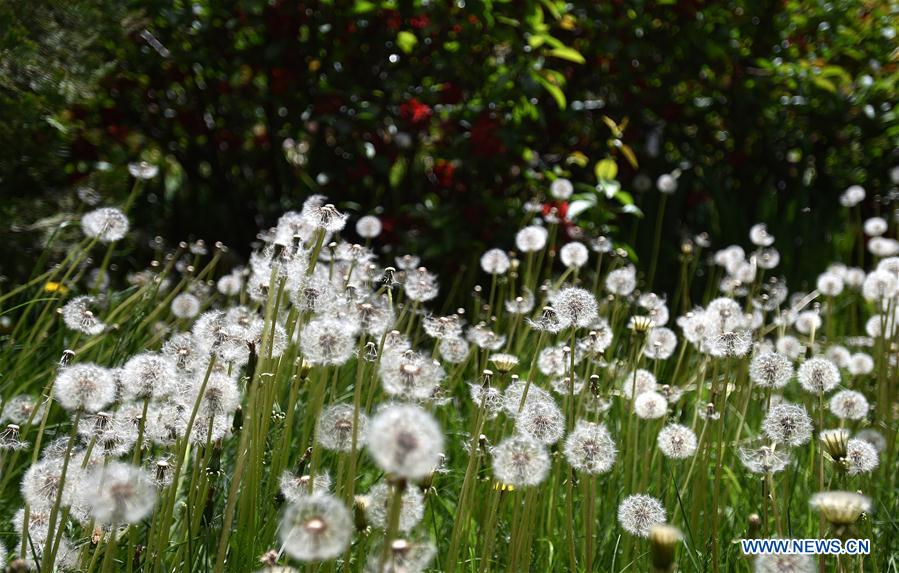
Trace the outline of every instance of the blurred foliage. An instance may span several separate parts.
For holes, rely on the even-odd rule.
[[[840,248],[845,219],[836,197],[849,184],[865,185],[871,199],[865,209],[880,209],[894,190],[889,175],[898,158],[896,3],[862,1],[640,1],[582,2],[262,1],[219,2],[74,0],[69,2],[12,2],[0,7],[0,23],[9,22],[0,42],[0,189],[14,199],[3,208],[8,219],[31,221],[78,188],[90,185],[111,202],[127,193],[126,163],[141,158],[160,165],[162,172],[137,204],[137,226],[158,230],[173,241],[191,236],[242,246],[308,193],[325,193],[351,212],[383,212],[386,234],[381,243],[416,252],[445,272],[516,231],[525,200],[546,200],[550,180],[563,175],[575,182],[575,199],[591,206],[568,232],[611,233],[647,258],[658,199],[653,183],[662,173],[675,172],[680,190],[668,202],[663,237],[669,255],[688,234],[708,230],[716,244],[743,240],[750,224],[765,220],[779,240],[792,277],[811,275]]]

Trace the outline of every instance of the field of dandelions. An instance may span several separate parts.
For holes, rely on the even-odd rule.
[[[792,292],[779,277],[776,243],[763,224],[747,225],[747,243],[714,248],[703,235],[657,253],[681,261],[675,293],[652,293],[635,264],[606,236],[564,243],[554,213],[533,211],[512,245],[498,245],[482,254],[479,286],[435,276],[414,253],[388,259],[377,255],[381,222],[374,215],[344,213],[323,196],[311,196],[259,235],[261,245],[242,268],[219,268],[226,246],[182,243],[126,277],[113,276],[119,243],[129,239],[128,207],[155,168],[135,164],[132,200],[87,212],[50,235],[30,277],[4,284],[0,299],[2,401],[0,539],[8,571],[161,572],[426,571],[784,571],[897,571],[896,443],[899,246],[894,225],[877,216],[858,223],[859,261],[823,261],[812,292]],[[863,556],[742,555],[740,538],[870,538],[871,554]],[[857,210],[865,190],[851,186],[841,198],[846,209]],[[450,289],[465,306],[442,309],[437,302],[441,289]],[[62,260],[50,260],[50,247],[65,236],[73,242]],[[340,239],[348,224],[364,245]],[[550,192],[564,196],[567,182],[558,180]]]

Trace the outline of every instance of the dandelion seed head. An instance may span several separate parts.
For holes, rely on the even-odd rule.
[[[68,328],[89,335],[95,335],[105,331],[105,324],[99,319],[91,308],[96,302],[95,298],[88,296],[80,296],[72,299],[63,306],[60,311],[64,322]]]
[[[867,375],[873,372],[875,366],[873,358],[868,354],[859,352],[852,355],[847,364],[848,371],[854,376],[860,376]]]
[[[636,269],[630,265],[625,267],[613,270],[607,276],[605,282],[606,289],[613,295],[622,296],[627,296],[631,294],[636,287]]]
[[[805,353],[805,348],[800,341],[796,337],[789,335],[784,335],[777,340],[775,344],[775,348],[777,352],[786,356],[791,360],[795,360]]]
[[[756,246],[765,247],[771,246],[774,242],[774,237],[768,232],[767,227],[764,223],[754,224],[750,229],[749,234],[750,241]]]
[[[735,330],[722,332],[711,337],[708,341],[708,348],[711,355],[719,357],[741,357],[746,355],[751,348],[752,342],[751,334],[746,330]]]
[[[678,187],[677,179],[673,174],[668,173],[658,176],[656,183],[656,187],[660,193],[668,195],[675,193]]]
[[[33,510],[50,510],[55,504],[63,471],[64,459],[51,458],[38,461],[31,465],[22,477],[21,484],[21,493],[24,500]],[[64,506],[70,505],[76,497],[78,491],[80,478],[80,468],[71,463],[67,469],[65,482],[61,494],[60,503]]]
[[[628,374],[621,382],[621,392],[626,398],[631,399],[646,392],[655,391],[657,388],[657,382],[656,378],[650,371],[643,369],[638,369]]]
[[[529,313],[534,309],[535,301],[533,294],[526,289],[521,295],[514,298],[506,300],[505,305],[505,310],[511,314],[520,315]]]
[[[359,219],[356,224],[356,231],[359,236],[366,239],[372,239],[377,237],[381,234],[383,226],[379,218],[372,215],[366,215]]]
[[[666,512],[660,501],[654,497],[642,494],[636,494],[626,497],[618,506],[618,521],[622,528],[629,533],[639,537],[648,538],[651,527],[666,522]]]
[[[888,230],[888,224],[886,220],[880,217],[872,217],[865,220],[863,224],[863,228],[864,232],[867,236],[872,237],[883,235]]]
[[[869,252],[878,257],[892,257],[899,254],[899,241],[891,238],[883,237],[873,237],[868,240],[867,248]]]
[[[426,477],[438,466],[443,449],[443,436],[437,423],[433,416],[418,406],[407,404],[393,404],[384,407],[374,416],[369,425],[367,444],[370,454],[378,466],[385,471],[406,479],[415,480]]]
[[[69,366],[61,370],[54,383],[54,395],[62,407],[68,410],[82,410],[88,412],[98,412],[115,400],[116,390],[115,378],[110,370],[93,364],[86,363]]]
[[[297,503],[302,499],[311,495],[329,493],[331,486],[331,477],[326,473],[311,475],[298,475],[286,470],[281,475],[279,479],[279,485],[281,493],[288,502],[293,503]]]
[[[569,200],[574,190],[572,182],[565,178],[556,178],[550,185],[550,194],[556,199],[563,201]]]
[[[767,352],[769,353],[757,354],[750,360],[749,372],[750,378],[757,386],[765,388],[781,388],[785,386],[793,376],[793,366],[791,361],[785,355],[775,352]]]
[[[845,207],[854,207],[863,201],[866,196],[866,191],[861,185],[851,185],[840,195],[840,204]]]
[[[667,399],[656,391],[647,391],[638,395],[634,401],[634,411],[639,418],[644,419],[657,419],[667,415],[668,403]]]
[[[320,204],[316,203],[305,203],[301,215],[309,227],[329,233],[333,233],[338,232],[345,227],[348,216],[337,210],[333,204]]]
[[[21,426],[28,424],[30,420],[39,420],[42,416],[45,406],[29,395],[18,395],[7,400],[3,407],[2,414],[0,421],[4,421],[20,425]]]
[[[565,440],[563,451],[567,461],[575,470],[590,474],[602,474],[610,471],[617,457],[617,447],[605,425],[579,420],[572,431]]]
[[[884,436],[876,430],[870,428],[866,428],[856,433],[855,437],[860,440],[863,440],[873,445],[878,452],[883,452],[887,446],[887,442]]]
[[[559,252],[560,259],[563,265],[571,269],[577,269],[582,267],[588,262],[589,256],[589,252],[586,246],[579,242],[569,242],[562,247]]]
[[[533,382],[528,385],[524,380],[516,380],[509,384],[504,392],[504,408],[509,414],[514,416],[518,414],[525,388],[527,385],[527,395],[525,399],[525,405],[541,401],[552,401],[551,395]]]
[[[436,276],[429,272],[423,267],[421,267],[415,270],[407,271],[404,289],[407,297],[412,301],[421,302],[425,302],[433,299],[437,296],[439,289]]]
[[[838,296],[844,289],[844,281],[842,277],[832,272],[826,272],[819,275],[816,284],[816,289],[826,296]]]
[[[664,327],[655,327],[649,333],[643,353],[649,358],[657,360],[664,360],[669,358],[673,353],[677,344],[677,337],[673,331]]]
[[[129,229],[129,221],[127,217],[120,209],[107,207],[97,209],[87,213],[82,217],[81,221],[82,229],[86,237],[98,240],[103,243],[108,243],[118,241],[125,237]]]
[[[586,327],[598,318],[598,307],[595,297],[587,290],[576,287],[567,287],[550,296],[550,301],[553,307],[566,323],[574,327]]]
[[[546,244],[548,233],[545,228],[535,225],[531,225],[520,230],[516,235],[515,241],[517,249],[525,254],[542,250]]]
[[[528,435],[547,445],[551,445],[557,442],[564,434],[565,426],[565,418],[557,404],[551,399],[527,402],[516,419],[516,428],[520,433]]]
[[[657,443],[660,450],[666,457],[674,459],[684,459],[692,456],[695,452],[697,448],[697,438],[694,432],[689,427],[679,424],[669,424],[660,431],[657,438]]]
[[[834,394],[829,401],[829,408],[834,415],[842,419],[857,420],[863,419],[867,415],[869,408],[868,402],[864,395],[858,392],[850,390],[843,390]]]
[[[537,440],[529,436],[518,434],[505,439],[492,449],[492,464],[494,477],[501,483],[517,487],[534,486],[539,484],[545,479],[551,464],[550,458],[544,446]]]
[[[409,350],[400,352],[396,351],[385,353],[381,361],[379,372],[383,388],[389,395],[418,400],[425,400],[432,396],[445,376],[445,372],[440,364],[430,358],[416,352]]]
[[[367,494],[365,507],[367,519],[373,526],[383,529],[387,528],[391,502],[397,490],[385,481],[381,481],[374,485]],[[422,519],[424,515],[424,498],[419,488],[413,487],[403,489],[399,517],[399,530],[403,532],[410,532]]]
[[[877,449],[870,442],[860,439],[854,438],[847,441],[847,451],[845,461],[847,465],[847,473],[850,475],[857,475],[871,472],[877,468],[879,464],[879,455]]]
[[[877,302],[895,297],[899,288],[899,282],[894,274],[888,271],[882,270],[875,270],[867,275],[862,285],[862,294],[865,299],[872,302]]]
[[[134,356],[125,363],[120,372],[119,378],[123,397],[127,400],[140,400],[148,398],[159,399],[171,395],[176,389],[179,378],[174,361],[167,355],[159,353],[146,352]]]
[[[320,445],[328,450],[344,452],[349,452],[353,450],[353,434],[355,426],[357,448],[367,440],[368,417],[362,412],[355,413],[354,406],[350,404],[335,404],[324,409],[319,416],[316,429],[316,437]]]
[[[499,248],[494,248],[485,252],[480,259],[480,263],[482,270],[488,274],[495,275],[503,275],[509,270],[511,263],[507,254]]]
[[[744,446],[740,448],[738,452],[741,461],[748,470],[754,473],[763,474],[773,474],[784,470],[791,460],[789,452],[767,445],[759,446]]]
[[[301,348],[305,359],[314,364],[331,365],[340,365],[349,360],[355,349],[356,341],[354,333],[350,325],[343,321],[335,319],[319,317],[309,321],[303,328],[301,336]]]
[[[811,419],[803,406],[789,403],[780,403],[770,408],[762,423],[762,430],[767,437],[777,443],[783,443],[792,446],[798,446],[807,443],[811,438],[813,429]]]
[[[113,461],[108,464],[94,469],[91,475],[85,479],[85,483],[89,484],[83,494],[89,505],[93,516],[101,523],[117,524],[138,522],[151,512],[155,504],[156,492],[151,478],[143,469],[121,462]]]
[[[201,304],[200,299],[192,293],[183,293],[176,296],[172,301],[170,307],[173,315],[178,318],[183,319],[195,318],[200,312]]]
[[[846,491],[826,491],[813,494],[810,498],[810,506],[820,512],[828,522],[837,525],[850,525],[856,522],[863,513],[870,513],[873,507],[871,499],[859,493]]]
[[[469,328],[466,332],[466,337],[468,341],[483,349],[491,350],[495,351],[500,349],[505,344],[506,336],[495,333],[487,324],[482,322]]]
[[[814,573],[818,570],[815,561],[811,556],[802,554],[761,554],[756,556],[753,567],[754,573]]]
[[[282,520],[280,530],[281,540],[287,553],[297,560],[305,562],[333,559],[342,554],[350,542],[353,530],[353,521],[351,513],[341,501],[328,493],[319,493],[302,498],[288,507]]]
[[[840,383],[840,376],[839,369],[830,361],[823,357],[813,357],[804,362],[799,368],[797,372],[797,378],[802,388],[811,393],[826,393],[834,389]]]
[[[490,387],[485,388],[481,383],[469,383],[469,393],[472,403],[479,407],[483,403],[483,408],[488,419],[495,419],[498,414],[502,411],[505,404],[505,399],[503,394],[500,390]]]

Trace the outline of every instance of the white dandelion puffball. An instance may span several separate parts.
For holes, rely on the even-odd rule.
[[[128,168],[129,174],[136,179],[145,180],[149,180],[157,176],[159,170],[158,166],[153,165],[145,161],[141,161],[139,162],[129,163]]]
[[[667,414],[668,403],[666,397],[655,391],[649,391],[638,395],[634,402],[634,410],[637,416],[642,419],[655,419],[663,417]]]
[[[829,410],[836,416],[842,419],[857,420],[865,418],[869,409],[869,404],[864,395],[856,391],[848,390],[843,390],[834,394],[829,401]]]
[[[598,307],[596,299],[588,290],[577,287],[566,287],[550,297],[551,305],[566,324],[576,327],[589,327],[598,317]]]
[[[562,438],[565,428],[565,418],[561,410],[552,399],[527,402],[521,413],[516,417],[516,427],[520,433],[526,434],[547,445],[552,445]]]
[[[678,188],[677,178],[671,174],[664,174],[659,176],[656,182],[656,186],[659,191],[664,194],[672,194],[676,192]]]
[[[388,522],[391,502],[394,496],[398,494],[397,490],[385,481],[381,481],[373,486],[366,496],[366,503],[365,508],[368,519],[372,525],[379,528],[386,529]],[[401,492],[399,523],[399,531],[410,532],[423,518],[425,509],[424,498],[419,487],[408,487]]]
[[[493,461],[492,465],[495,478],[504,484],[520,487],[538,485],[545,479],[551,464],[551,460],[544,446],[533,438],[523,435],[515,435],[500,442],[492,451]]]
[[[572,269],[581,268],[588,262],[589,256],[589,252],[586,246],[578,242],[570,242],[561,247],[559,254],[561,262],[568,268]]]
[[[137,523],[152,511],[156,498],[155,484],[145,470],[122,462],[112,461],[106,465],[95,469],[90,477],[85,478],[85,483],[91,484],[85,498],[91,509],[92,515],[101,523],[114,524]]]
[[[106,326],[95,314],[90,308],[97,302],[94,298],[89,296],[79,296],[72,299],[63,306],[60,311],[65,325],[70,329],[90,335],[95,335],[104,331]]]
[[[753,569],[754,573],[815,573],[818,569],[816,561],[812,556],[801,554],[761,554],[755,557],[754,565]]]
[[[127,233],[129,229],[129,221],[126,215],[119,209],[106,207],[94,210],[85,214],[81,219],[82,229],[85,235],[90,238],[95,238],[99,241],[105,243],[117,241],[123,238]]]
[[[114,401],[116,393],[115,378],[110,370],[93,364],[86,363],[69,366],[61,370],[54,383],[54,396],[63,408],[74,411],[79,410],[91,413],[99,411]]]
[[[842,293],[844,289],[844,279],[836,273],[830,272],[826,272],[819,275],[816,284],[817,290],[826,296],[836,296]]]
[[[610,471],[617,457],[617,447],[605,425],[579,420],[572,431],[566,439],[564,446],[564,455],[571,466],[576,470],[591,474],[601,474]]]
[[[506,273],[510,267],[511,263],[507,254],[500,249],[496,248],[487,251],[483,254],[480,260],[481,267],[486,273],[494,275],[501,275]]]
[[[378,217],[371,215],[366,215],[359,219],[356,224],[356,231],[359,236],[366,239],[370,239],[378,237],[381,233],[383,228],[381,221]]]
[[[338,557],[349,545],[354,528],[352,515],[345,505],[337,498],[327,493],[321,493],[305,497],[288,507],[282,520],[280,528],[281,539],[286,552],[294,558],[304,562],[329,560]]]
[[[363,412],[356,413],[353,404],[335,404],[325,408],[321,413],[317,422],[316,431],[316,438],[320,445],[326,449],[334,451],[349,452],[353,450],[353,442],[354,420],[355,418],[356,438],[356,447],[366,442],[367,436],[368,418]]]
[[[686,426],[678,424],[669,424],[660,431],[657,438],[657,443],[660,450],[665,456],[674,459],[684,459],[693,455],[697,448],[697,438],[693,430]]]
[[[870,237],[883,235],[887,231],[888,227],[886,220],[880,217],[872,217],[864,221],[863,227],[864,229],[864,233]]]
[[[570,198],[574,190],[573,185],[570,180],[563,178],[558,178],[551,183],[550,188],[550,194],[556,199],[564,201]]]
[[[860,439],[855,438],[848,440],[845,460],[847,465],[847,473],[850,475],[856,475],[864,473],[869,473],[876,469],[879,464],[879,455],[876,447],[867,441]]]
[[[835,364],[823,357],[813,357],[802,364],[799,368],[797,374],[797,378],[802,388],[811,393],[826,393],[834,389],[840,383],[840,375],[839,370]]]
[[[382,408],[372,419],[369,425],[367,444],[370,454],[378,466],[386,472],[411,480],[416,480],[426,477],[438,466],[443,449],[444,438],[439,426],[433,416],[418,406],[407,404],[394,404]]]
[[[648,538],[650,529],[655,525],[664,523],[666,519],[666,512],[660,501],[653,497],[641,494],[627,496],[618,506],[618,521],[622,528],[633,535],[644,538]]]
[[[858,185],[852,185],[846,189],[840,197],[840,202],[843,207],[854,207],[864,200],[866,196],[866,192],[864,188]]]
[[[762,422],[762,430],[765,435],[774,442],[787,444],[791,446],[799,446],[808,442],[812,438],[813,428],[811,419],[803,406],[785,402],[772,406]]]
[[[637,369],[626,376],[621,383],[621,392],[625,397],[629,399],[650,391],[655,391],[657,387],[657,382],[656,378],[650,371],[643,369]]]
[[[607,275],[605,283],[606,289],[611,293],[615,295],[624,296],[631,294],[636,287],[636,270],[631,264],[626,267],[613,270]]]
[[[785,356],[776,352],[768,352],[761,354],[756,354],[750,362],[749,371],[749,375],[752,382],[758,386],[765,388],[781,388],[785,386],[793,376],[794,369],[791,361]]]
[[[178,318],[186,319],[195,317],[200,313],[201,303],[198,297],[190,293],[183,293],[176,296],[171,303],[171,308],[172,314]]]
[[[548,236],[548,231],[544,228],[536,225],[532,225],[520,230],[517,234],[515,240],[517,249],[522,252],[526,253],[539,251],[545,247]]]

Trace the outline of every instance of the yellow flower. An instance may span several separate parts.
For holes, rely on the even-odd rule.
[[[66,294],[69,289],[64,285],[58,282],[48,281],[44,286],[44,291],[49,293],[53,293],[57,292],[61,294]]]

